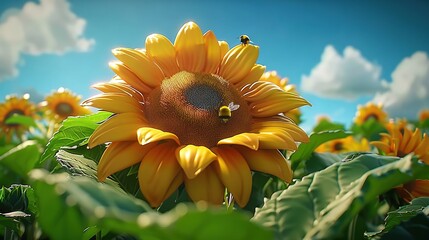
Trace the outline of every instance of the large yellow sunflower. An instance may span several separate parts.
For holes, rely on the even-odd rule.
[[[261,76],[260,81],[266,81],[271,82],[275,84],[285,91],[288,92],[293,92],[297,94],[298,94],[295,86],[296,85],[288,84],[288,78],[282,78],[278,75],[276,71],[269,71],[267,72],[266,72]],[[300,124],[301,122],[301,112],[299,108],[296,108],[284,113],[285,115],[286,116],[293,120],[296,124]]]
[[[7,119],[16,114],[18,115],[22,115],[31,117],[35,117],[35,107],[33,103],[29,101],[29,94],[24,94],[23,97],[11,96],[6,96],[6,101],[0,104],[0,127],[2,131],[1,135],[5,135],[7,141],[10,141],[14,135],[20,138],[26,129],[26,127],[22,125],[18,124],[10,124],[6,123]]]
[[[383,106],[380,104],[375,104],[371,102],[370,102],[363,106],[359,104],[354,121],[356,124],[361,125],[367,121],[372,118],[376,120],[378,122],[383,124],[387,122],[388,114],[383,110]]]
[[[60,122],[70,116],[78,116],[88,114],[91,112],[88,108],[80,106],[81,97],[73,93],[69,90],[65,89],[61,87],[56,91],[47,96],[44,101],[40,104],[46,111],[45,112],[49,118],[53,119],[57,122]]]
[[[274,175],[285,181],[291,181],[292,175],[289,163],[277,149],[296,150],[296,141],[304,142],[309,140],[307,134],[295,124],[280,114],[310,103],[293,92],[286,92],[273,83],[258,81],[265,70],[264,66],[256,64],[260,48],[250,44],[240,44],[229,50],[227,42],[219,41],[211,30],[203,34],[198,25],[189,21],[180,30],[173,45],[164,35],[154,34],[147,37],[144,49],[115,48],[112,53],[119,61],[109,63],[110,68],[118,75],[112,81],[95,85],[103,93],[87,100],[83,103],[115,114],[99,126],[89,139],[89,147],[110,142],[99,163],[98,170],[98,179],[103,182],[111,174],[139,163],[138,179],[141,191],[152,207],[158,206],[183,183],[190,198],[194,201],[206,201],[216,204],[222,204],[226,187],[240,207],[245,206],[249,199],[252,186],[251,171],[259,171]]]
[[[374,141],[370,143],[378,148],[383,153],[390,156],[404,157],[408,154],[413,153],[418,156],[421,160],[427,164],[429,164],[429,138],[426,133],[422,134],[418,128],[412,132],[408,127],[402,128],[398,125],[390,124],[387,129],[389,133],[381,133],[382,137],[381,141]],[[405,184],[397,189],[398,194],[407,201],[411,201],[413,197],[429,196],[429,180],[418,180]]]

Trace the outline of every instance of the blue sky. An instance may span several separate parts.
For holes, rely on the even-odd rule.
[[[188,21],[195,21],[203,31],[213,30],[218,39],[227,41],[232,46],[239,42],[238,35],[247,34],[260,49],[259,63],[267,66],[267,70],[276,70],[280,76],[286,77],[313,106],[302,108],[305,129],[310,129],[318,115],[328,115],[332,120],[350,125],[358,105],[370,101],[383,102],[390,116],[415,118],[420,108],[429,108],[429,20],[427,16],[429,9],[429,1],[420,0],[310,1],[287,0],[283,1],[228,1],[224,0],[212,1],[62,0],[0,0],[0,100],[9,94],[31,92],[33,100],[37,101],[45,95],[60,87],[68,88],[86,98],[98,92],[89,88],[92,83],[109,80],[113,75],[107,63],[114,59],[110,49],[117,47],[143,47],[146,36],[153,33],[161,33],[173,41],[180,27]]]

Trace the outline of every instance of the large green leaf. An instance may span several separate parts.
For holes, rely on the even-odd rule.
[[[345,130],[345,126],[343,124],[329,121],[327,120],[322,120],[313,128],[313,132],[320,132],[330,130]]]
[[[255,215],[253,220],[273,229],[278,239],[309,239],[316,238],[331,239],[337,237],[344,237],[344,231],[358,215],[362,209],[372,202],[377,200],[379,195],[403,183],[416,179],[429,179],[429,166],[414,158],[407,156],[401,159],[370,154],[362,154],[343,162],[337,163],[323,170],[307,176],[297,183],[283,191],[276,192]]]
[[[90,115],[75,117],[70,117],[63,121],[62,125],[59,129],[50,140],[42,156],[40,161],[43,162],[50,159],[53,159],[55,154],[62,148],[71,147],[76,147],[86,143],[89,137],[98,126],[99,123],[103,121],[111,115],[111,113],[103,112],[98,112],[98,113]]]
[[[23,178],[27,178],[27,173],[37,164],[42,150],[37,142],[32,140],[24,142],[8,151],[1,156],[0,157],[0,164],[6,167],[14,172]]]
[[[14,114],[5,121],[6,124],[17,124],[28,127],[37,127],[37,125],[33,117],[29,116],[22,115],[18,114]]]
[[[429,197],[423,197],[419,198],[413,199],[409,205],[406,205],[388,213],[385,222],[385,227],[382,231],[372,234],[368,234],[368,236],[373,237],[380,236],[386,233],[403,222],[405,222],[411,219],[419,214],[425,214],[425,215],[429,214]]]
[[[344,138],[350,135],[350,132],[346,132],[342,130],[328,130],[330,131],[325,131],[313,133],[310,136],[309,142],[305,143],[301,143],[296,151],[290,156],[291,166],[293,170],[297,169],[299,165],[304,165],[307,160],[311,157],[315,149],[320,145],[328,141],[336,139]]]
[[[39,205],[39,220],[41,228],[53,239],[79,239],[91,237],[84,234],[84,230],[98,229],[106,230],[119,234],[129,234],[140,239],[233,239],[254,240],[265,239],[272,239],[272,232],[255,223],[250,222],[248,216],[237,212],[227,212],[224,208],[210,209],[205,205],[199,205],[195,208],[184,205],[179,205],[171,211],[164,214],[160,214],[152,210],[144,202],[129,195],[116,190],[109,185],[98,183],[88,177],[72,177],[66,173],[58,174],[49,174],[43,170],[34,170],[30,173]]]

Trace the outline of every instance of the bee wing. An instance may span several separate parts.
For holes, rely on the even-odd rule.
[[[232,102],[230,103],[229,103],[228,107],[229,107],[231,111],[235,111],[236,110],[241,106],[239,105],[237,105]]]

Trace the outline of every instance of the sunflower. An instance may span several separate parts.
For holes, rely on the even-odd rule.
[[[423,122],[424,121],[428,120],[429,118],[429,109],[422,109],[419,113],[419,121]]]
[[[360,141],[355,139],[353,136],[348,136],[348,137],[340,139],[335,139],[322,144],[315,149],[316,152],[324,152],[337,153],[358,152],[362,152],[369,151],[370,149],[369,143],[367,139],[363,137]]]
[[[146,199],[152,207],[157,207],[183,183],[190,198],[194,201],[205,201],[215,204],[222,204],[226,190],[232,194],[237,204],[242,207],[248,203],[252,186],[251,171],[259,171],[273,175],[287,182],[291,181],[292,175],[290,165],[278,149],[296,150],[296,141],[303,142],[309,141],[306,132],[280,114],[310,103],[293,92],[286,92],[273,83],[258,81],[265,70],[264,66],[256,64],[260,48],[251,44],[240,44],[230,49],[225,41],[218,41],[212,30],[203,34],[198,25],[193,22],[188,22],[180,29],[173,45],[164,35],[152,34],[146,38],[145,49],[116,48],[112,52],[119,61],[108,64],[117,75],[112,81],[93,86],[103,92],[84,101],[84,105],[93,106],[115,114],[99,126],[90,137],[88,146],[93,147],[103,143],[110,142],[100,160],[98,168],[98,177],[101,182],[114,173],[139,163],[138,177],[140,189]]]
[[[374,141],[370,143],[379,149],[379,151],[387,155],[392,156],[404,157],[408,154],[413,153],[419,157],[424,163],[429,164],[429,138],[426,133],[422,134],[418,128],[413,131],[406,127],[401,130],[399,125],[391,124],[387,129],[389,133],[381,133],[382,137],[381,141]],[[410,202],[412,198],[422,196],[429,196],[429,180],[417,180],[403,185],[395,189],[403,199]]]
[[[91,112],[88,108],[80,106],[80,102],[81,98],[80,96],[76,95],[69,90],[65,89],[61,87],[56,91],[47,96],[44,101],[39,105],[46,110],[45,112],[47,116],[57,122],[60,122],[70,116],[77,116],[89,114]]]
[[[295,86],[296,85],[288,84],[288,78],[282,78],[278,75],[276,71],[269,71],[267,72],[266,72],[261,76],[260,81],[264,81],[271,82],[275,84],[285,91],[288,92],[293,92],[297,94],[298,94]],[[301,112],[299,108],[296,108],[284,113],[285,115],[286,116],[293,120],[296,124],[300,124],[301,122]]]
[[[388,117],[387,113],[383,110],[383,106],[380,104],[377,105],[371,102],[370,102],[363,106],[361,105],[358,106],[358,110],[355,117],[354,121],[357,125],[361,125],[365,123],[367,121],[372,118],[376,120],[378,122],[383,124],[387,122],[387,117]]]
[[[15,124],[7,123],[6,122],[11,116],[16,115],[22,115],[31,117],[35,118],[35,107],[33,103],[29,101],[30,94],[24,94],[23,97],[11,96],[6,96],[6,101],[0,104],[0,127],[2,131],[6,138],[6,141],[9,142],[15,136],[20,138],[27,129],[27,127],[19,124]]]

